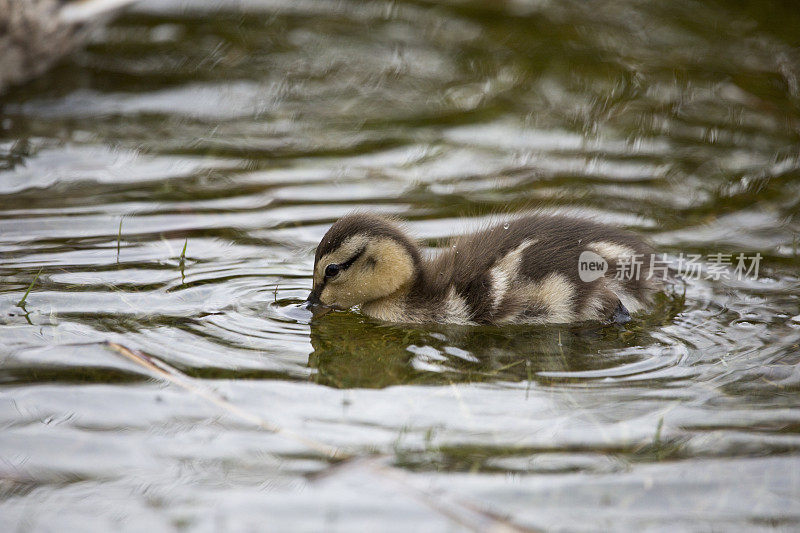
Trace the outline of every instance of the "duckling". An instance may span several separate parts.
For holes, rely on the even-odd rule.
[[[343,310],[358,306],[363,314],[384,321],[398,323],[443,323],[478,325],[569,323],[590,320],[624,323],[630,320],[630,313],[643,310],[659,287],[659,281],[642,271],[641,276],[615,276],[615,267],[636,257],[640,261],[651,253],[651,248],[635,235],[613,227],[583,219],[557,215],[534,214],[453,239],[443,251],[431,259],[425,258],[416,243],[394,219],[367,213],[355,213],[343,217],[331,226],[316,249],[313,276],[313,287],[305,306],[318,316],[332,310]],[[590,276],[581,276],[578,261],[584,261],[586,251],[600,264],[605,261],[607,268]]]
[[[137,0],[0,0],[0,85],[0,93],[10,86],[21,84],[42,74],[61,58],[88,38],[91,29],[104,23],[120,9]]]

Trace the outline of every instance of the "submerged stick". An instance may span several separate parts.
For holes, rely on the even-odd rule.
[[[319,452],[329,458],[338,461],[347,459],[351,456],[333,447],[306,438],[296,433],[277,426],[252,413],[250,413],[231,403],[218,393],[195,383],[193,379],[163,362],[148,355],[138,350],[132,350],[122,345],[107,340],[106,345],[119,354],[147,369],[168,381],[190,392],[200,396],[230,413],[271,433],[282,435],[305,445]]]
[[[138,350],[131,349],[115,342],[107,341],[103,343],[112,350],[161,378],[216,405],[231,414],[264,430],[274,434],[283,436],[317,451],[337,463],[326,472],[313,476],[317,478],[326,477],[345,465],[354,466],[366,465],[369,471],[400,486],[412,497],[442,516],[461,526],[476,532],[496,532],[533,533],[537,530],[520,526],[512,522],[506,517],[484,508],[482,505],[456,498],[444,492],[436,492],[416,486],[407,473],[387,463],[387,456],[363,457],[354,455],[280,427],[231,403],[219,393],[200,384],[194,379],[158,359]]]

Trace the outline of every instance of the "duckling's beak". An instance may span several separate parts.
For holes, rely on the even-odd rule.
[[[318,296],[313,290],[305,302],[303,302],[302,307],[312,312],[313,317],[316,318],[323,316],[333,310],[333,308],[325,305],[320,300]]]

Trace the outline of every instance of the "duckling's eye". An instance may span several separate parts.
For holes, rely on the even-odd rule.
[[[331,278],[335,276],[339,273],[341,269],[340,265],[333,263],[326,266],[324,274],[326,278]]]

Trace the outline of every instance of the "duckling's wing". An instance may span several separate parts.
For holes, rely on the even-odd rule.
[[[522,252],[518,270],[514,273],[517,283],[510,286],[507,291],[509,303],[523,309],[522,315],[515,319],[526,321],[567,322],[583,320],[601,320],[621,324],[630,320],[630,312],[642,309],[654,290],[646,276],[645,268],[641,268],[641,276],[616,280],[617,264],[636,256],[647,264],[646,256],[652,253],[651,248],[639,237],[623,230],[584,219],[554,216],[548,217],[527,217],[511,224]],[[605,261],[608,269],[598,276],[583,278],[580,269],[581,255],[588,251],[594,253],[597,258]],[[514,301],[524,299],[524,305]]]

